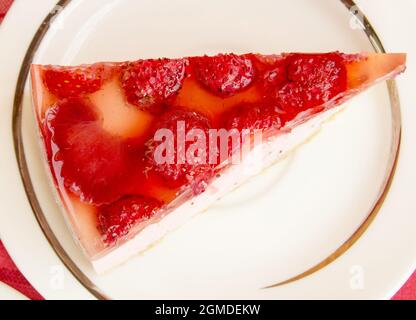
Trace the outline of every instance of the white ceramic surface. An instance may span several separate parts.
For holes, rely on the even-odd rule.
[[[9,286],[1,282],[0,283],[0,301],[15,300],[27,300],[27,298],[23,295]]]
[[[416,260],[416,241],[413,236],[416,222],[412,183],[416,177],[416,171],[412,164],[416,154],[415,116],[410,85],[416,80],[410,69],[399,81],[404,125],[402,152],[394,183],[379,215],[361,239],[351,249],[329,266],[309,277],[279,288],[260,290],[263,286],[284,280],[309,268],[330,254],[346,240],[364,220],[378,192],[384,176],[389,150],[391,120],[387,91],[384,84],[379,85],[349,103],[349,108],[324,127],[319,135],[295,154],[219,202],[215,207],[194,219],[150,250],[103,276],[96,276],[73,241],[57,208],[46,180],[36,140],[29,90],[26,90],[23,114],[23,132],[25,151],[37,195],[50,224],[67,252],[104,293],[115,298],[389,298],[414,268]],[[54,21],[35,58],[38,63],[74,64],[105,60],[122,60],[156,56],[179,56],[232,51],[237,52],[324,51],[337,50],[351,52],[371,49],[363,31],[352,28],[351,18],[345,8],[335,1],[284,0],[226,1],[74,0]],[[0,31],[0,43],[9,45],[0,51],[0,83],[4,89],[0,92],[1,126],[0,236],[17,265],[45,298],[93,298],[68,272],[54,253],[41,231],[26,200],[16,165],[10,126],[14,89],[20,64],[33,35],[45,15],[55,5],[53,0],[38,1],[36,8],[30,0],[17,0]],[[386,47],[391,51],[411,51],[405,34],[396,28]],[[395,45],[393,35],[404,37],[403,45]],[[383,14],[380,10],[371,20]],[[409,66],[414,65],[410,54]],[[408,0],[404,5],[413,6]]]

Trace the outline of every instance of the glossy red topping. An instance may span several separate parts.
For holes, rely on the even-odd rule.
[[[272,128],[278,130],[305,110],[314,110],[347,89],[347,74],[343,56],[337,53],[323,54],[293,54],[278,56],[240,55],[233,54],[176,59],[142,60],[117,66],[95,65],[90,67],[44,68],[43,80],[46,87],[58,100],[45,114],[43,133],[50,163],[59,183],[82,201],[93,205],[98,211],[99,229],[108,245],[114,243],[118,237],[126,235],[133,225],[152,217],[163,203],[167,203],[176,196],[182,186],[189,186],[195,194],[202,193],[214,175],[218,161],[217,151],[209,147],[209,129],[264,130]],[[115,96],[124,93],[124,99],[134,106],[122,104],[117,124],[124,127],[126,118],[133,114],[133,125],[145,127],[126,138],[115,136],[113,131],[104,128],[104,123],[109,124],[119,109],[92,105],[90,94],[102,88],[105,69],[117,76],[115,83],[120,89]],[[202,133],[205,144],[198,144],[198,135]],[[153,135],[157,132],[161,133],[162,142]],[[168,130],[173,140],[165,141]],[[135,106],[146,112],[138,112]]]
[[[130,230],[135,224],[148,219],[152,217],[163,204],[155,199],[147,198],[139,196],[127,196],[109,205],[103,206],[99,208],[98,217],[98,228],[103,236],[103,241],[108,244],[111,244],[121,237],[127,235]]]
[[[141,60],[134,62],[128,64],[121,76],[121,85],[124,90],[128,102],[139,107],[144,110],[147,110],[153,113],[159,113],[165,102],[179,91],[182,85],[185,75],[186,67],[188,64],[188,59],[160,59],[158,60]]]
[[[68,67],[64,68],[56,67],[50,67],[44,71],[44,82],[51,93],[60,98],[78,97],[80,96],[98,91],[101,87],[103,82],[103,75],[104,71],[103,67],[92,65],[94,66],[76,67]]]
[[[277,89],[281,88],[288,81],[287,70],[287,60],[283,60],[276,63],[273,68],[265,71],[263,77],[263,86],[266,95],[275,93]]]
[[[74,98],[61,101],[48,111],[45,117],[45,130],[51,137],[52,163],[57,171],[62,164],[60,174],[66,187],[85,202],[97,204],[108,203],[118,199],[122,196],[116,186],[122,182],[121,180],[126,168],[126,158],[120,138],[112,136],[103,130],[101,121],[93,106],[81,99]]]
[[[195,72],[198,79],[203,85],[213,93],[219,96],[224,97],[232,96],[247,87],[252,83],[254,75],[254,69],[252,61],[248,58],[244,56],[240,56],[233,54],[222,54],[212,57],[205,56],[203,57],[193,58]]]
[[[212,166],[209,163],[208,145],[205,146],[205,150],[195,150],[195,163],[190,163],[191,158],[187,157],[187,153],[191,151],[190,147],[195,143],[188,141],[182,144],[178,135],[178,125],[183,122],[184,128],[183,132],[186,135],[193,133],[198,134],[197,130],[204,135],[204,140],[208,135],[208,131],[211,126],[209,120],[202,115],[195,112],[181,109],[174,109],[162,115],[155,127],[155,132],[161,129],[168,130],[173,133],[173,139],[170,143],[156,141],[152,138],[146,144],[146,150],[145,152],[147,160],[151,169],[158,173],[172,187],[178,187],[193,181],[202,174],[204,175],[212,170]],[[157,150],[164,145],[172,148],[172,155],[171,160],[163,162]],[[162,156],[167,156],[166,150]],[[197,157],[201,157],[199,163]],[[204,151],[203,155],[198,153]]]

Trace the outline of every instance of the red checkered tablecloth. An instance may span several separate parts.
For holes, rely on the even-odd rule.
[[[14,288],[29,298],[35,300],[43,299],[42,297],[30,284],[19,271],[11,259],[0,240],[0,281],[1,281]],[[399,300],[416,300],[416,271],[402,288],[393,298]],[[12,4],[13,0],[0,0],[0,24]]]

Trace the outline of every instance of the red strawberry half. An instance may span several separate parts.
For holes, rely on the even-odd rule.
[[[204,179],[211,175],[212,167],[209,163],[209,145],[207,142],[204,150],[196,149],[192,157],[187,157],[187,153],[191,151],[191,146],[195,142],[180,143],[178,135],[178,123],[183,123],[185,136],[190,133],[202,134],[204,139],[208,139],[208,131],[211,127],[208,119],[202,115],[191,111],[179,109],[175,109],[167,112],[162,115],[155,128],[155,133],[165,130],[172,133],[173,140],[155,141],[153,137],[146,144],[146,148],[145,155],[151,169],[153,170],[167,181],[169,185],[176,188],[190,182],[200,181],[200,177],[204,176]],[[169,158],[166,150],[166,146],[172,151]]]
[[[254,76],[254,69],[252,61],[248,57],[231,54],[220,54],[213,57],[204,56],[204,57],[193,58],[193,63],[195,72],[198,79],[205,87],[215,94],[222,97],[228,97],[234,95],[247,87],[252,83]]]
[[[240,106],[236,108],[229,114],[225,123],[225,128],[229,130],[236,129],[242,132],[243,129],[256,130],[265,130],[273,128],[277,129],[281,128],[282,124],[282,111],[277,104],[266,104],[262,103],[264,104],[247,105]]]
[[[328,54],[292,54],[287,57],[287,75],[288,81],[278,89],[276,95],[277,101],[285,111],[291,112],[295,114],[313,107],[320,106],[345,90],[347,86],[347,77],[345,65],[342,56],[337,53],[330,53]]]
[[[47,147],[50,151],[50,161],[55,170],[58,179],[62,179],[66,188],[79,197],[83,202],[98,204],[110,203],[122,197],[123,176],[125,171],[126,155],[121,139],[113,136],[103,130],[101,121],[93,106],[82,99],[73,98],[61,101],[48,111],[45,117],[45,131],[51,138],[50,143]]]
[[[43,78],[45,84],[50,92],[60,98],[78,97],[87,94],[93,93],[97,91],[101,88],[105,71],[103,66],[96,65],[85,67],[50,67],[44,71]]]
[[[269,129],[273,129],[277,130],[281,128],[285,120],[285,115],[276,103],[260,103],[258,104],[251,104],[238,106],[227,115],[224,122],[224,126],[229,132],[234,129],[238,130],[238,136],[241,143],[248,140],[245,140],[250,137],[253,144],[255,135],[258,134],[257,130],[263,133]],[[228,142],[228,155],[231,156],[241,145],[236,146],[234,141],[230,139]]]
[[[138,196],[127,196],[109,205],[103,206],[99,208],[98,219],[98,228],[103,236],[103,241],[108,244],[112,244],[121,237],[127,235],[131,228],[136,224],[152,217],[163,204],[155,199]]]
[[[157,60],[141,60],[134,62],[128,64],[122,74],[120,81],[128,102],[139,107],[144,110],[148,110],[154,113],[160,112],[165,101],[175,95],[180,89],[184,80],[188,63],[188,59],[161,59]]]

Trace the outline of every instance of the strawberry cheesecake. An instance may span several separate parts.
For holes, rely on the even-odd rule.
[[[243,183],[257,171],[244,170],[254,162],[261,170],[273,164],[308,138],[329,118],[343,107],[342,103],[377,82],[392,78],[405,70],[406,54],[347,54],[332,52],[316,54],[292,53],[277,55],[243,54],[225,54],[175,59],[168,58],[74,66],[32,65],[31,78],[35,114],[50,179],[67,222],[75,238],[97,272],[101,273],[125,261],[130,257],[144,250],[196,214],[205,210],[217,200]]]

